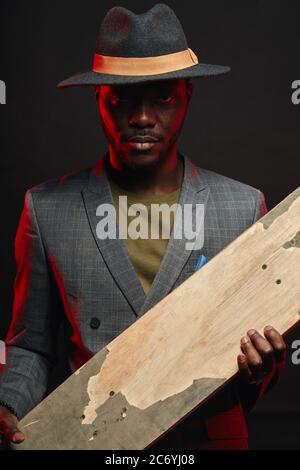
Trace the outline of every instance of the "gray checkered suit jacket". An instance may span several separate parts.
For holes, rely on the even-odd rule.
[[[209,260],[265,213],[266,209],[263,195],[259,190],[214,172],[198,168],[183,154],[184,175],[179,204],[205,204],[205,240],[202,250],[189,251],[185,249],[186,240],[171,238],[149,293],[145,295],[122,240],[98,240],[96,233],[96,226],[99,220],[96,215],[96,208],[103,203],[114,203],[105,170],[106,153],[94,167],[37,185],[26,192],[24,208],[20,220],[15,242],[17,270],[14,286],[13,318],[6,341],[7,349],[7,365],[0,375],[0,400],[9,404],[21,418],[40,402],[47,389],[49,372],[55,361],[55,343],[60,322],[64,323],[71,365],[73,370],[81,365],[192,274],[201,253]]]

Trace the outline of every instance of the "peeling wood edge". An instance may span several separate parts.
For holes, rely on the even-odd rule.
[[[258,221],[260,223],[263,225],[264,229],[268,229],[276,219],[289,210],[290,206],[300,197],[300,187],[294,191],[290,194],[282,201],[269,212]]]
[[[293,247],[294,248],[300,248],[300,231],[298,231],[294,237],[290,240],[285,243],[284,242],[283,248],[288,249]]]

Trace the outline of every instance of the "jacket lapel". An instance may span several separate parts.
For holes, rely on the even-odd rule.
[[[96,228],[100,219],[96,216],[97,207],[101,204],[109,204],[114,206],[113,196],[110,189],[110,185],[105,172],[105,159],[106,155],[91,169],[88,187],[82,191],[82,194],[91,230],[100,252],[112,276],[124,295],[131,307],[137,316],[146,297],[133,265],[129,257],[124,241],[117,238],[113,239],[108,238],[103,240],[99,239],[96,233]]]
[[[173,230],[158,271],[154,279],[150,289],[140,310],[138,315],[142,315],[145,313],[168,294],[171,290],[186,263],[191,255],[194,243],[187,239],[184,230],[181,239],[175,237],[173,233],[181,233],[181,221],[176,212],[175,217]],[[196,204],[204,204],[205,210],[209,192],[209,188],[204,177],[201,173],[200,168],[195,165],[184,155],[182,155],[184,163],[184,176],[179,199],[179,204],[182,209],[185,204],[192,204],[193,221],[195,218]],[[189,249],[186,249],[186,242],[190,243]]]

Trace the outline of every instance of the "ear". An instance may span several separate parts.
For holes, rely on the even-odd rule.
[[[98,85],[97,84],[94,88],[94,94],[96,98],[97,103],[98,105],[98,101],[100,93],[100,86]]]
[[[193,86],[191,82],[190,81],[187,85],[187,99],[188,105],[192,97],[193,91]]]

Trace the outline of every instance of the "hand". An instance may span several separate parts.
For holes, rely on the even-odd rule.
[[[261,335],[258,331],[251,329],[247,332],[247,336],[241,337],[241,346],[242,354],[238,355],[237,360],[240,373],[243,379],[249,384],[261,384],[268,374],[273,374],[276,369],[281,372],[284,367],[286,354],[286,345],[282,337],[278,331],[271,326],[266,326],[264,329],[264,333],[265,337]]]
[[[13,414],[4,406],[0,406],[0,446],[6,438],[13,443],[18,443],[22,442],[25,438],[24,434],[18,429],[18,421],[17,417]]]

